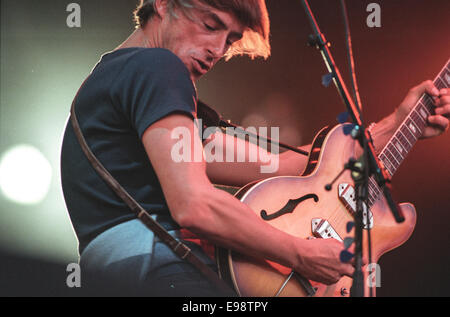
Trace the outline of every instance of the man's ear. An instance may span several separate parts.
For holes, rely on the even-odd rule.
[[[168,11],[168,5],[167,0],[156,0],[154,4],[155,14],[161,18],[162,19],[167,15]]]

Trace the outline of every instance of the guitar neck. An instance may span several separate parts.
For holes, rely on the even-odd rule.
[[[390,139],[379,155],[379,158],[384,165],[388,173],[393,176],[396,171],[413,147],[419,138],[423,135],[427,122],[428,116],[434,114],[434,106],[432,98],[428,95],[424,94]],[[448,88],[450,85],[450,58],[439,74],[432,83],[439,89]],[[374,204],[381,192],[381,191],[373,177],[369,181],[369,206]]]

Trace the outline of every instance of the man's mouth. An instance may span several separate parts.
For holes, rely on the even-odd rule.
[[[194,58],[193,57],[194,62],[194,66],[197,72],[202,75],[206,74],[211,68],[211,65],[204,62],[198,59]]]

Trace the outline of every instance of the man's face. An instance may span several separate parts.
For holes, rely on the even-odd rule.
[[[232,13],[220,11],[212,7],[201,4],[197,1],[194,2],[195,7],[188,12],[193,19],[186,17],[179,9],[175,9],[177,19],[169,14],[164,14],[162,22],[162,39],[164,48],[169,49],[181,59],[188,69],[191,75],[191,79],[195,81],[208,72],[224,55],[232,44],[242,38],[244,30],[244,26],[238,21]]]

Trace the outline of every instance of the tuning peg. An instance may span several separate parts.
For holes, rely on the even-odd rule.
[[[340,261],[344,263],[348,263],[354,256],[354,254],[346,250],[345,250],[340,253]]]

